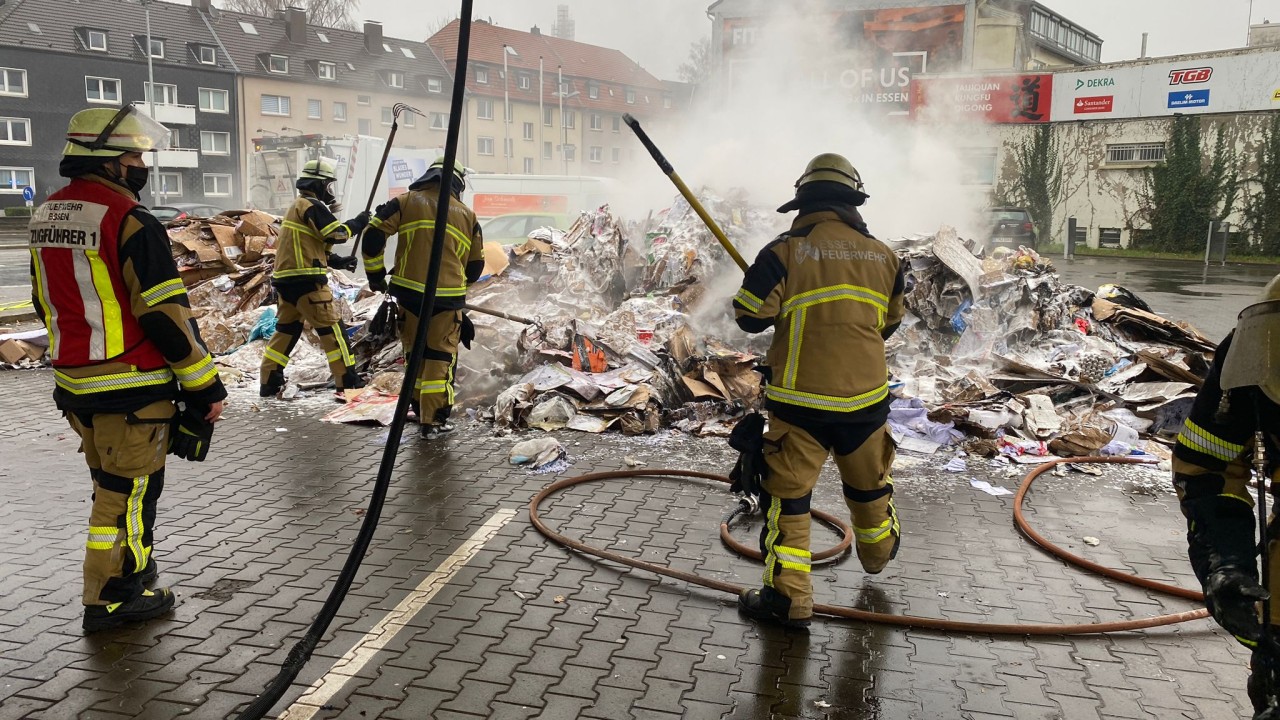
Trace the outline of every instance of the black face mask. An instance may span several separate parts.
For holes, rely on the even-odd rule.
[[[124,183],[135,195],[139,195],[148,182],[149,176],[149,168],[141,167],[125,166],[125,172]]]

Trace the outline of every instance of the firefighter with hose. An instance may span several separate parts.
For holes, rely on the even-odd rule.
[[[1280,720],[1277,677],[1280,642],[1280,609],[1275,602],[1280,583],[1280,549],[1276,542],[1277,525],[1273,514],[1265,526],[1266,546],[1259,543],[1255,506],[1249,491],[1251,472],[1257,476],[1260,503],[1275,492],[1262,493],[1263,477],[1273,483],[1280,479],[1280,274],[1267,285],[1260,300],[1242,310],[1236,327],[1218,348],[1212,368],[1179,435],[1173,461],[1174,481],[1188,525],[1189,558],[1204,591],[1206,605],[1218,623],[1253,651],[1252,671],[1247,688],[1258,719]],[[1259,578],[1258,548],[1266,547]]]
[[[776,622],[794,630],[807,627],[814,610],[810,572],[810,502],[823,464],[834,453],[856,534],[857,556],[867,573],[878,574],[896,554],[901,535],[890,474],[896,448],[886,426],[890,405],[885,344],[903,318],[904,276],[896,254],[872,236],[858,210],[868,198],[858,172],[843,156],[827,153],[814,158],[797,181],[795,198],[778,209],[780,213],[800,212],[790,229],[764,248],[748,271],[733,304],[740,328],[755,334],[773,327],[776,332],[767,357],[766,396],[769,429],[755,442],[764,456],[760,500],[766,521],[761,536],[761,551],[765,558],[763,588],[747,590],[739,599],[740,610],[754,619]]]
[[[459,163],[448,173],[439,159],[403,193],[379,207],[364,236],[362,250],[365,270],[372,290],[388,292],[399,302],[398,330],[407,355],[424,323],[409,309],[420,307],[437,218],[436,204],[441,182],[449,182],[453,199],[449,204],[443,257],[433,316],[426,322],[427,344],[412,406],[418,418],[422,438],[434,439],[455,429],[449,420],[455,395],[454,377],[459,342],[468,347],[474,331],[463,311],[468,286],[480,279],[484,267],[483,238],[475,213],[459,200],[465,188],[465,169]],[[387,236],[398,234],[395,265],[389,272],[384,257]]]
[[[339,208],[333,192],[336,176],[334,162],[321,157],[305,164],[296,183],[299,195],[282,222],[278,240],[272,282],[278,294],[277,327],[265,350],[260,372],[260,397],[276,396],[285,386],[284,368],[307,323],[314,329],[325,352],[338,395],[342,396],[344,390],[364,387],[364,382],[357,372],[344,327],[328,283],[328,267],[355,270],[355,260],[333,253],[332,247],[360,234],[368,223],[369,215],[366,211],[343,223],[333,215]]]

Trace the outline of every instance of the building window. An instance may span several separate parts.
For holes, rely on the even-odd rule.
[[[386,74],[386,84],[390,87],[399,89],[404,87],[404,73],[397,71],[388,71]]]
[[[87,30],[87,49],[94,51],[106,52],[108,48],[107,45],[107,33],[99,30]]]
[[[594,131],[601,131],[603,128],[603,115],[593,113],[590,116],[590,129]]]
[[[149,45],[150,50],[149,54],[151,58],[162,59],[165,57],[165,45],[163,40],[151,38]],[[145,43],[145,36],[143,40]]]
[[[231,186],[232,176],[229,174],[211,174],[207,173],[203,175],[203,188],[205,196],[214,197],[229,197],[231,194]]]
[[[614,116],[612,119],[612,131],[615,133],[620,133],[621,125],[621,116]]]
[[[329,62],[319,62],[317,66],[317,74],[320,80],[335,81],[336,79],[336,67],[335,63]]]
[[[347,106],[345,102],[332,102],[333,112],[333,120],[341,122],[345,122],[347,119]]]
[[[291,116],[291,102],[290,97],[286,96],[270,95],[261,95],[261,114],[271,116]]]
[[[534,123],[530,122],[524,122],[522,128],[523,132],[522,136],[525,141],[532,141],[534,138]]]
[[[531,79],[529,75],[519,74],[517,80],[517,86],[519,90],[531,90]]]
[[[599,99],[599,85],[593,82],[588,82],[588,95],[590,99]]]
[[[490,137],[478,137],[477,152],[479,155],[488,156],[494,155],[494,138]]]
[[[477,100],[477,115],[478,119],[491,120],[494,118],[493,111],[494,113],[493,100],[481,98]]]
[[[357,95],[357,104],[361,106],[371,106],[371,96],[367,95]]]
[[[289,58],[286,56],[273,54],[269,55],[267,68],[270,73],[285,74],[289,73]]]
[[[576,126],[576,111],[565,111],[562,120],[562,126],[567,129],[574,129]]]
[[[201,131],[201,147],[202,153],[212,155],[230,155],[230,134],[226,132]]]
[[[993,148],[961,148],[960,153],[961,162],[960,183],[968,185],[991,186],[995,184],[996,175],[997,149]]]
[[[603,162],[603,147],[597,146],[591,146],[589,149],[589,158],[590,162],[597,163]]]
[[[239,21],[239,25],[244,33],[248,35],[257,35],[259,34],[252,22]]]
[[[534,174],[534,162],[533,158],[524,158],[523,163],[523,170],[524,174]]]
[[[157,192],[162,195],[169,196],[182,196],[182,177],[181,173],[175,172],[161,172],[156,174],[157,182]]]
[[[429,125],[430,129],[435,130],[446,130],[448,123],[448,114],[436,112],[430,112],[429,117],[430,122]]]
[[[1107,164],[1146,163],[1159,163],[1164,161],[1166,149],[1164,143],[1135,143],[1131,144],[1113,144],[1107,146]]]
[[[636,94],[635,90],[631,89],[626,89],[626,104],[635,104],[636,100]]]
[[[393,109],[389,107],[383,107],[381,110],[381,125],[388,126],[392,125],[395,119]]]
[[[308,111],[307,115],[308,119],[322,119],[323,115],[322,110],[322,101],[318,99],[308,99],[307,103]]]
[[[120,80],[86,76],[85,80],[86,86],[86,98],[88,102],[116,104],[120,104]]]
[[[182,139],[182,135],[181,128],[165,128],[169,130],[169,148],[183,148]]]
[[[323,32],[316,31],[318,32],[316,34],[321,43],[330,43],[328,36]]]
[[[201,64],[214,65],[217,63],[217,56],[216,49],[212,47],[202,46],[198,48],[198,59]]]
[[[543,152],[542,156],[543,158],[549,160],[553,158],[553,143],[549,141],[543,142]]]
[[[366,118],[358,119],[358,135],[371,135],[372,131],[371,120]]]
[[[554,108],[550,107],[546,107],[544,110],[544,126],[549,127],[553,127]]]
[[[427,79],[427,88],[430,93],[441,93],[443,88],[441,79],[433,77]]]
[[[228,113],[228,91],[219,89],[199,88],[199,109],[205,112],[224,113]]]
[[[154,103],[160,105],[177,105],[177,86],[170,84],[153,84],[144,82],[144,102],[152,102],[154,96]]]
[[[21,69],[9,68],[0,68],[0,95],[8,96],[27,97],[26,71]]]
[[[478,84],[488,84],[489,80],[487,68],[477,67],[475,71],[475,79]]]
[[[0,117],[0,145],[22,145],[27,146],[31,145],[30,126],[30,120],[23,118],[10,118]]]
[[[504,157],[510,158],[514,156],[514,140],[510,138],[506,138],[504,142]]]
[[[672,97],[668,95],[663,95],[663,105],[664,109],[671,109],[673,105]]]
[[[612,163],[616,164],[620,163],[621,159],[621,148],[612,148]]]
[[[404,126],[409,127],[416,127],[416,114],[412,111],[404,113],[402,117],[403,122]]]
[[[15,193],[21,193],[24,188],[29,186],[34,187],[34,169],[23,167],[0,167],[0,193],[10,194]]]
[[[565,160],[571,162],[576,160],[576,145],[567,144],[562,146],[563,152],[563,156]]]

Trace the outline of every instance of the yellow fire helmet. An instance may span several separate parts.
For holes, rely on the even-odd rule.
[[[461,179],[465,179],[466,174],[466,168],[459,162],[455,160],[454,167],[454,173],[457,178]],[[440,157],[428,168],[431,169],[442,171],[444,167],[445,158]]]
[[[1221,376],[1221,385],[1224,390],[1254,386],[1259,387],[1272,402],[1280,403],[1280,275],[1276,275],[1265,287],[1260,300],[1246,307],[1240,314],[1231,345],[1223,365]]]
[[[859,173],[849,160],[839,154],[831,153],[823,153],[813,158],[795,184],[796,189],[813,182],[826,181],[838,183],[865,194],[864,186]]]
[[[142,114],[131,104],[127,104],[117,111],[107,108],[93,108],[80,111],[71,118],[66,135],[67,141],[63,156],[116,157],[126,153],[169,149],[170,131],[158,122]]]
[[[334,162],[327,158],[320,158],[311,160],[304,164],[300,174],[300,179],[317,179],[326,182],[336,181],[336,166]]]

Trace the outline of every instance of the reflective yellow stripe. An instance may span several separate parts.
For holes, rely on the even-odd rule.
[[[410,280],[397,275],[393,275],[390,280],[390,284],[408,288],[420,293],[425,293],[425,284]],[[437,288],[436,297],[461,297],[466,295],[466,286],[461,287],[443,287]]]
[[[783,387],[794,388],[799,367],[801,347],[803,343],[805,322],[807,317],[807,310],[801,310],[790,319],[790,336],[788,346],[788,354],[782,381]]]
[[[217,375],[217,369],[214,365],[210,355],[206,354],[203,358],[188,366],[176,368],[175,372],[181,385],[187,389],[195,389],[213,380]]]
[[[876,544],[900,531],[900,526],[896,514],[896,510],[891,500],[888,507],[889,517],[877,527],[869,528],[854,527],[855,534],[859,543],[866,544]]]
[[[384,224],[383,220],[375,215],[375,216],[371,218],[369,222],[369,226],[379,230],[381,230]]]
[[[350,353],[346,337],[340,324],[336,324],[331,327],[336,341],[338,345],[338,351],[345,366],[350,367],[355,365],[354,360]]]
[[[113,549],[119,537],[119,529],[113,526],[90,526],[86,545],[87,549],[94,550],[109,550]]]
[[[830,396],[784,388],[773,385],[766,386],[766,397],[775,401],[798,406],[837,412],[852,412],[872,406],[888,397],[888,385],[886,384],[870,392],[850,397]]]
[[[783,305],[782,309],[783,315],[804,307],[839,300],[852,300],[869,303],[887,312],[889,298],[883,294],[867,287],[845,284],[824,287],[802,293],[787,300]]]
[[[346,229],[346,233],[349,237],[350,232],[342,222],[337,220],[321,230],[320,233],[323,237],[327,238],[338,229],[341,228]]]
[[[1193,450],[1212,456],[1225,462],[1231,462],[1240,456],[1244,450],[1244,445],[1229,442],[1207,431],[1188,418],[1184,423],[1182,431],[1178,437],[1178,443]]]
[[[75,378],[55,370],[55,383],[61,388],[73,394],[79,395],[165,384],[172,381],[174,377],[173,372],[166,368],[161,370],[146,372],[136,371],[83,378]]]
[[[768,550],[768,554],[765,560],[765,570],[763,580],[763,584],[768,587],[773,587],[774,573],[774,547],[780,533],[778,522],[781,514],[781,500],[775,496],[771,496],[769,506],[766,511],[766,529],[765,546]]]
[[[330,362],[334,362],[343,359],[343,354],[341,349],[336,349],[326,353],[326,359]]]
[[[301,267],[295,269],[277,270],[273,272],[273,276],[277,278],[295,277],[302,276],[324,276],[328,272],[323,268]]]
[[[282,223],[282,227],[316,239],[322,239],[322,237],[316,234],[314,230],[310,227],[294,221],[288,220],[284,220]]]
[[[744,288],[741,288],[735,297],[738,302],[752,312],[758,312],[761,308],[763,304],[762,300],[748,291]]]
[[[126,543],[134,557],[135,568],[140,569],[146,566],[150,548],[144,548],[142,541],[144,530],[142,516],[143,499],[145,495],[149,481],[149,476],[145,475],[134,479],[134,487],[127,500],[126,517]]]
[[[142,293],[142,297],[147,306],[152,307],[167,299],[179,295],[185,294],[185,286],[181,280],[175,278],[161,283]]]
[[[450,224],[446,223],[445,229],[447,234],[457,242],[457,255],[461,258],[469,253],[472,243],[470,238],[460,230]],[[421,229],[434,230],[436,224],[434,220],[421,220],[402,225],[399,230],[400,234],[411,233]]]
[[[364,258],[364,267],[367,272],[373,272],[385,270],[385,256],[380,255],[375,258]]]
[[[772,549],[774,555],[783,568],[805,572],[811,572],[811,552],[806,550],[782,546],[777,546]]]
[[[57,312],[47,297],[47,280],[44,266],[42,262],[39,250],[32,249],[31,254],[34,270],[32,278],[34,291],[33,295],[39,303],[48,330],[49,344],[49,354],[52,359],[57,360],[57,350],[60,338]]]
[[[264,350],[264,358],[278,365],[283,368],[289,363],[289,357],[278,351],[269,347]]]
[[[124,332],[121,309],[116,297],[109,269],[96,250],[86,250],[85,253],[89,261],[93,284],[101,304],[106,358],[116,357],[124,352]]]

